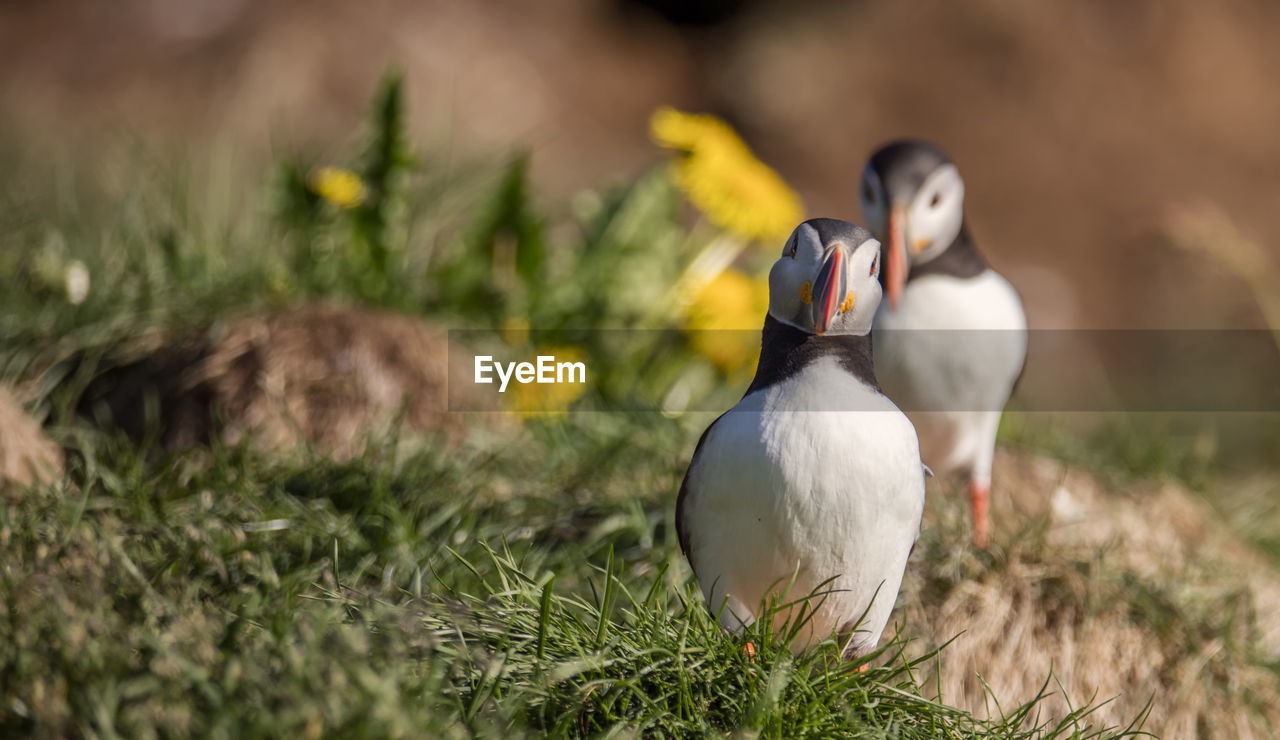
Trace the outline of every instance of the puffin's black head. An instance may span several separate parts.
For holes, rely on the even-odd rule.
[[[868,332],[881,296],[879,281],[879,243],[869,231],[846,221],[820,218],[806,221],[796,228],[784,246],[782,254],[771,270],[769,278],[770,296],[769,314],[776,320],[811,334],[846,334],[863,335]]]
[[[947,155],[930,142],[917,139],[900,139],[884,145],[873,153],[865,166],[877,175],[884,190],[892,200],[908,200],[916,193],[929,175],[944,164],[953,164]],[[863,186],[868,184],[864,176]],[[863,193],[864,199],[869,194]],[[875,192],[869,195],[874,198]]]
[[[892,142],[880,148],[872,155],[863,171],[859,194],[864,216],[872,230],[884,241],[887,250],[885,267],[886,291],[891,307],[896,307],[911,264],[927,262],[941,254],[958,236],[962,228],[964,185],[956,168],[947,155],[931,143],[920,140],[907,139]]]

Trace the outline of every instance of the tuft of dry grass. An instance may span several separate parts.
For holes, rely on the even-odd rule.
[[[1280,332],[1280,268],[1258,242],[1248,237],[1221,207],[1211,202],[1200,202],[1171,208],[1166,220],[1164,233],[1171,244],[1186,251],[1199,254],[1228,270],[1249,287],[1269,327],[1275,332]],[[1280,333],[1276,340],[1280,344]]]
[[[9,390],[0,385],[0,488],[8,481],[24,486],[36,482],[49,482],[61,476],[63,468],[63,454],[61,448],[45,435],[40,425],[27,415],[22,406]]]
[[[1162,737],[1266,738],[1280,725],[1280,709],[1272,699],[1280,690],[1280,678],[1271,665],[1280,654],[1280,571],[1238,539],[1205,503],[1177,483],[1148,481],[1120,490],[1111,489],[1091,473],[1042,456],[1002,451],[997,459],[996,524],[1005,523],[992,553],[973,553],[939,540],[922,541],[923,555],[912,564],[903,603],[907,634],[921,636],[927,648],[955,638],[925,681],[947,703],[984,716],[1000,716],[990,696],[1010,700],[1034,695],[1048,679],[1056,694],[1039,707],[1043,712],[1061,714],[1090,700],[1114,699],[1096,711],[1095,720],[1122,725],[1150,703],[1150,717],[1144,729]],[[961,504],[936,496],[927,527],[956,531],[944,540],[963,543]]]
[[[160,429],[166,446],[183,447],[218,439],[232,446],[248,439],[265,451],[280,453],[305,445],[335,459],[348,460],[360,454],[370,438],[396,432],[405,436],[430,434],[457,441],[474,415],[449,414],[450,350],[445,332],[418,318],[352,307],[317,304],[237,320],[199,340],[171,341],[111,379],[105,401],[117,423],[135,433],[150,428],[148,404],[158,400]],[[466,407],[481,408],[473,400]]]

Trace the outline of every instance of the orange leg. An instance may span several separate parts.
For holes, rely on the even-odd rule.
[[[973,524],[973,544],[980,549],[985,549],[988,545],[988,529],[989,523],[988,514],[990,491],[989,485],[971,479],[969,491]]]

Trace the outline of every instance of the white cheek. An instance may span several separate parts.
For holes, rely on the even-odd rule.
[[[945,183],[940,188],[925,186],[910,207],[908,237],[910,250],[914,255],[922,250],[932,252],[932,248],[940,248],[950,244],[959,232],[963,216],[963,185],[956,179]],[[934,193],[940,194],[940,201],[935,207],[932,203]]]
[[[800,287],[804,281],[804,275],[811,270],[799,261],[788,257],[778,261],[771,270],[769,278],[770,299],[769,312],[776,319],[793,325],[796,318],[800,313],[802,305],[800,298]]]
[[[922,202],[917,202],[911,210],[909,216],[910,228],[907,236],[911,240],[913,249],[922,241],[935,242],[939,237],[947,219],[945,217],[946,207],[931,207],[928,198],[922,198]]]
[[[874,321],[874,317],[883,299],[883,290],[877,280],[868,291],[871,300],[865,301],[863,309],[866,313],[868,322]]]

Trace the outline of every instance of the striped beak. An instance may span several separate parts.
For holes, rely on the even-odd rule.
[[[823,335],[829,328],[837,315],[852,306],[851,295],[848,290],[846,264],[848,260],[844,243],[836,243],[826,255],[816,281],[813,300],[814,322],[816,335]]]

